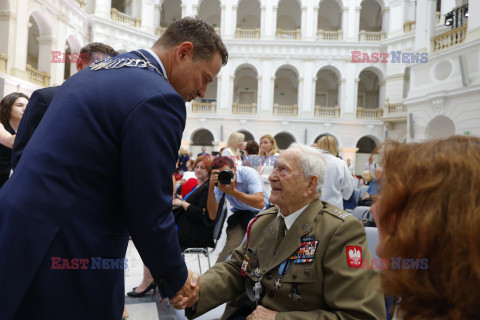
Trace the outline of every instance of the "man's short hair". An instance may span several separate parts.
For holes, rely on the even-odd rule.
[[[222,156],[218,157],[214,157],[214,158],[211,165],[212,169],[216,170],[216,169],[224,167],[226,165],[227,165],[232,169],[234,168],[234,164],[232,159],[229,157],[225,156]]]
[[[97,42],[93,42],[88,44],[81,48],[80,53],[80,58],[85,61],[91,61],[94,52],[98,52],[103,53],[110,56],[110,57],[114,57],[118,55],[118,52],[108,45],[101,43]]]
[[[325,183],[327,174],[327,166],[321,151],[308,146],[294,143],[286,150],[299,149],[298,154],[300,158],[300,165],[305,178],[309,178],[311,176],[317,176],[318,182],[315,192],[320,193]]]
[[[226,65],[228,58],[228,52],[223,42],[212,26],[203,20],[190,17],[185,17],[170,24],[162,36],[157,41],[154,46],[159,47],[171,48],[179,45],[184,42],[191,42],[194,48],[193,57],[194,60],[211,60],[213,57],[216,51],[218,51],[222,58],[222,65]]]

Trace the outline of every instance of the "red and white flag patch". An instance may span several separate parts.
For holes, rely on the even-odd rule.
[[[362,248],[359,246],[346,246],[347,261],[348,265],[352,268],[361,268],[362,264]]]

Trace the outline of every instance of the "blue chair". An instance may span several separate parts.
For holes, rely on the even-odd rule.
[[[363,221],[364,220],[366,219],[368,214],[366,212],[370,210],[371,207],[367,206],[357,206],[353,211],[352,215],[358,219]],[[373,217],[371,213],[370,212],[370,216],[368,220],[373,221]]]
[[[363,198],[369,187],[370,186],[361,186],[360,189],[360,194],[359,199]]]

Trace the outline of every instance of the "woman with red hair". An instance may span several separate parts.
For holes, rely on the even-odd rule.
[[[480,319],[480,138],[474,137],[455,136],[448,139],[412,144],[390,143],[384,152],[384,174],[379,199],[371,209],[378,226],[379,236],[379,243],[376,250],[378,256],[388,259],[390,266],[382,271],[382,284],[385,294],[400,298],[396,308],[396,319],[429,320]]]

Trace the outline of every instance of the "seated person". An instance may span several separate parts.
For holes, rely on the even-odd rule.
[[[385,293],[399,298],[394,319],[452,320],[457,319],[480,319],[480,257],[478,245],[480,241],[480,218],[479,214],[480,202],[480,138],[471,136],[456,136],[443,140],[430,141],[424,143],[387,145],[384,154],[384,178],[380,196],[371,209],[378,226],[379,240],[376,250],[377,255],[389,261],[389,267],[382,271],[382,285]]]
[[[229,202],[233,213],[227,220],[227,227],[226,231],[227,237],[226,243],[217,260],[217,263],[225,260],[242,241],[246,232],[248,223],[259,212],[264,208],[268,198],[265,192],[265,188],[260,176],[257,171],[249,167],[240,166],[236,167],[233,162],[232,158],[225,156],[213,158],[212,167],[211,183],[209,190],[209,212],[217,212],[219,203],[221,202],[223,195]],[[225,185],[218,176],[223,172],[227,173],[226,169],[231,172],[231,180],[227,180]]]
[[[372,198],[377,195],[380,191],[383,172],[383,169],[379,167],[378,166],[375,170],[375,179],[372,180],[369,185],[368,189],[365,194],[363,198],[359,201],[359,206],[371,206],[372,204]]]
[[[386,319],[386,313],[383,294],[379,291],[379,274],[377,270],[362,268],[362,259],[371,259],[364,228],[361,222],[351,215],[319,199],[326,177],[327,167],[320,151],[303,145],[293,145],[279,155],[278,164],[269,177],[272,188],[270,202],[278,206],[261,213],[250,223],[246,241],[235,250],[231,260],[216,264],[200,277],[200,293],[198,303],[186,312],[189,317],[194,318],[246,292],[249,302],[233,312],[246,319],[352,319],[371,320]],[[181,296],[176,296],[169,301],[176,308],[185,306]]]
[[[177,196],[172,202],[173,206],[178,207],[174,210],[175,220],[178,226],[177,234],[180,245],[182,251],[187,248],[194,247],[214,247],[213,236],[214,221],[217,212],[208,212],[207,205],[209,185],[209,179],[211,172],[211,159],[207,156],[201,156],[196,159],[194,165],[195,173],[198,183],[194,189],[182,198]]]

